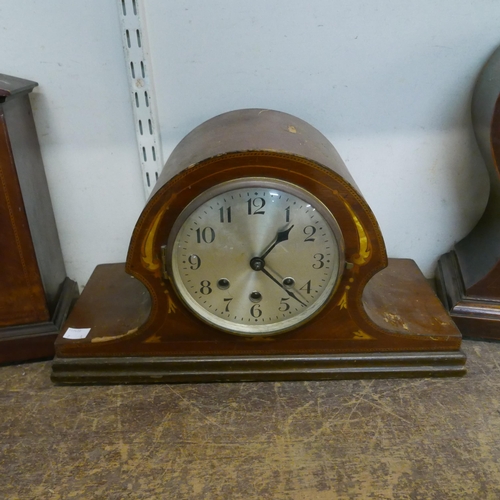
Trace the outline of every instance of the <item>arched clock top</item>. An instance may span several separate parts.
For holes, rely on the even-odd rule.
[[[234,152],[259,151],[277,152],[308,159],[337,173],[359,192],[355,182],[335,148],[323,134],[307,122],[290,114],[268,109],[242,109],[221,114],[202,123],[185,136],[172,152],[152,192],[151,198],[176,174],[207,159]]]

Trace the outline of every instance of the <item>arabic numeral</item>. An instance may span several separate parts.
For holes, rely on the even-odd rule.
[[[226,223],[231,223],[231,207],[227,207],[225,210],[223,206],[219,209],[220,217],[220,221],[221,223],[228,222]]]
[[[316,239],[311,237],[316,233],[316,229],[314,226],[310,225],[305,227],[304,227],[303,231],[306,236],[306,240],[305,238],[304,242],[314,242],[315,240]]]
[[[209,227],[206,227],[202,229],[200,228],[196,229],[197,240],[197,244],[202,242],[207,243],[212,243],[215,239],[215,232],[213,228]]]
[[[229,310],[229,306],[231,302],[234,299],[232,298],[223,298],[224,302],[226,302],[225,312],[230,312]]]
[[[309,294],[311,293],[311,280],[309,280],[306,284],[299,289],[300,290],[305,290],[306,293]]]
[[[211,282],[207,280],[204,280],[200,282],[200,287],[201,285],[200,292],[204,295],[210,295],[208,294],[212,293]]]
[[[285,298],[281,298],[280,304],[279,311],[284,312],[288,311],[290,308],[290,306],[287,301],[291,298],[289,297]]]
[[[247,200],[248,210],[248,215],[264,215],[266,211],[262,210],[266,203],[264,199],[259,197],[260,198],[251,198]],[[252,210],[255,209],[254,211]]]
[[[194,254],[192,254],[188,257],[188,261],[190,265],[191,270],[196,270],[200,268],[201,264],[201,259],[198,255]]]
[[[313,256],[316,262],[311,266],[315,269],[321,269],[326,264],[322,261],[325,257],[323,254],[319,253],[318,253]]]
[[[259,318],[262,314],[262,310],[260,308],[260,304],[254,304],[250,310],[250,314],[255,318]]]

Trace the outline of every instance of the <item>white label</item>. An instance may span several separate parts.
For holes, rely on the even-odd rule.
[[[82,339],[86,338],[91,329],[89,328],[78,329],[74,328],[68,328],[66,332],[64,333],[63,338],[72,339]]]

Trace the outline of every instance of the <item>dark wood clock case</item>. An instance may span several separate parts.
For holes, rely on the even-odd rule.
[[[52,357],[54,353],[54,342],[74,300],[78,295],[77,284],[67,278],[61,251],[29,99],[29,94],[37,83],[0,74],[0,363],[23,361]]]
[[[335,149],[321,133],[300,119],[277,111],[253,109],[226,113],[204,123],[191,132],[172,153],[133,232],[126,263],[98,266],[64,327],[92,329],[82,341],[58,337],[52,376],[54,381],[62,383],[202,382],[207,381],[313,379],[367,377],[463,375],[465,358],[460,349],[461,335],[412,260],[387,259],[383,238],[374,216]],[[212,186],[231,180],[246,177],[259,177],[284,180],[302,187],[321,200],[336,218],[344,238],[347,264],[339,286],[323,310],[309,321],[291,331],[274,336],[246,337],[231,335],[206,324],[193,315],[178,297],[161,263],[162,248],[177,217],[189,202]]]
[[[443,303],[464,336],[473,338],[492,339],[500,340],[500,47],[494,53],[485,66],[478,79],[474,90],[472,102],[472,120],[477,141],[488,171],[490,182],[490,193],[486,208],[481,218],[471,232],[463,239],[457,243],[451,251],[440,258],[436,274],[436,288]]]

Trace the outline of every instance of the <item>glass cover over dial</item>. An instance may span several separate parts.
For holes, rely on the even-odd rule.
[[[330,212],[317,198],[298,186],[275,179],[253,178],[235,180],[211,188],[191,202],[180,215],[172,230],[167,247],[167,268],[177,292],[184,302],[199,318],[215,327],[234,334],[254,336],[275,334],[289,330],[303,323],[317,313],[333,294],[344,267],[343,241],[338,224]]]

